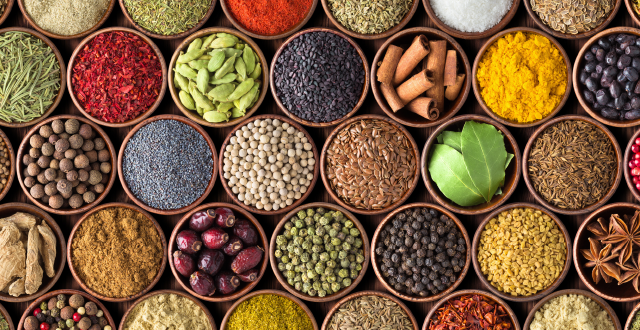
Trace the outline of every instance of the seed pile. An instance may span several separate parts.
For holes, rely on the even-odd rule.
[[[262,294],[251,298],[243,302],[234,310],[229,319],[226,330],[241,330],[250,329],[273,330],[291,329],[302,330],[312,330],[313,326],[307,314],[300,306],[290,299],[282,296],[271,294]]]
[[[67,299],[67,295],[60,294],[55,297],[50,298],[48,301],[44,301],[37,307],[33,311],[33,315],[26,318],[24,325],[24,330],[52,330],[56,329],[107,330],[112,330],[112,329],[102,310],[98,309],[97,304],[91,301],[85,302],[85,298],[78,294],[74,294]]]
[[[7,145],[4,139],[0,139],[0,192],[2,192],[6,187],[9,178],[11,174],[11,155]]]
[[[557,297],[552,299],[546,303],[536,312],[533,320],[530,326],[530,330],[552,330],[561,329],[572,330],[591,329],[614,330],[615,326],[608,313],[597,303],[588,297],[581,295],[570,294]]]
[[[4,14],[4,10],[5,11],[7,6],[8,0],[0,0],[0,15]],[[6,321],[3,322],[6,323]],[[0,322],[2,322],[1,320]]]
[[[123,2],[126,10],[133,20],[133,21],[146,30],[153,33],[167,36],[174,35],[184,32],[192,28],[200,22],[204,17],[212,4],[212,0],[191,0],[187,1],[181,0],[167,0],[163,1],[147,0],[124,0]]]
[[[9,326],[7,321],[2,313],[0,313],[0,330],[9,330]],[[1,15],[1,11],[0,13]]]
[[[332,317],[328,325],[327,329],[331,330],[354,329],[363,329],[380,330],[384,329],[405,330],[410,330],[414,328],[410,319],[402,307],[393,301],[387,298],[374,295],[370,295],[352,299],[342,304]]]
[[[376,210],[383,209],[399,201],[411,187],[415,174],[417,164],[415,155],[410,139],[399,129],[385,120],[375,119],[361,119],[353,122],[342,129],[328,146],[326,172],[332,190],[346,203],[356,208],[368,210]]]
[[[610,0],[564,0],[560,1],[554,0],[525,0],[530,1],[532,10],[537,14],[544,24],[559,32],[573,35],[589,31],[596,28],[605,21],[614,7],[616,1]]]
[[[633,184],[635,189],[640,190],[640,138],[636,138],[633,145],[631,147],[631,154],[629,164],[628,163],[630,173],[632,177]]]
[[[636,313],[630,326],[629,330],[640,330],[640,314],[638,313]]]
[[[107,0],[22,0],[27,13],[32,18],[36,25],[45,30],[52,33],[67,36],[78,34],[87,31],[96,25],[102,19],[108,8],[111,1]]]
[[[462,32],[472,32],[477,33],[487,31],[499,23],[509,11],[513,5],[513,0],[431,0],[431,6],[437,17],[448,26]]]
[[[410,11],[414,0],[386,0],[380,1],[358,0],[354,1],[342,0],[329,0],[328,5],[334,18],[347,29],[362,34],[377,34],[384,33],[400,23],[408,12]]]

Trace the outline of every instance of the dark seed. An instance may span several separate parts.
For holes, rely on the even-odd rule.
[[[603,105],[606,105],[610,100],[610,98],[608,94],[605,90],[602,89],[595,92],[597,93],[595,94],[597,102]]]
[[[611,108],[605,108],[601,110],[601,115],[606,118],[609,119],[617,119],[619,116],[619,111],[616,110]]]

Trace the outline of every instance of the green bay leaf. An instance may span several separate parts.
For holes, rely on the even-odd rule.
[[[514,157],[514,154],[508,153],[507,152],[507,157],[504,168],[505,170],[505,172],[508,167],[510,163]]]
[[[485,199],[475,186],[464,163],[462,154],[450,146],[442,144],[437,144],[433,146],[433,150],[429,164],[429,174],[440,190],[445,196],[460,206],[472,206],[484,203]]]
[[[459,152],[462,152],[461,145],[461,132],[445,131],[442,133],[443,139],[443,143],[455,149]]]

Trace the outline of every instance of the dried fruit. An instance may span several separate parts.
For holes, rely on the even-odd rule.
[[[243,282],[253,282],[257,280],[259,273],[258,269],[254,268],[255,269],[252,269],[237,275],[239,279]]]
[[[201,271],[197,271],[190,275],[190,284],[192,289],[198,294],[204,296],[211,296],[215,293],[216,289],[212,278],[207,274]]]
[[[199,236],[195,231],[189,230],[184,230],[177,235],[176,240],[177,245],[179,250],[186,253],[190,254],[194,254],[202,248],[202,242]]]
[[[207,230],[208,231],[203,232],[201,236],[204,243],[204,246],[210,249],[214,250],[223,248],[225,244],[229,239],[229,235],[225,231],[220,228],[215,227]]]
[[[234,235],[232,235],[224,246],[223,248],[223,252],[227,255],[231,256],[235,256],[243,249],[243,245],[242,240],[238,237]]]
[[[198,268],[203,271],[212,276],[216,275],[221,269],[224,263],[225,258],[223,253],[218,250],[213,250],[205,249],[201,251],[198,257]]]
[[[207,210],[205,211],[197,212],[193,214],[189,222],[189,228],[196,231],[200,232],[204,231],[208,229],[212,226],[214,222],[215,212],[212,210]]]
[[[232,210],[228,208],[218,208],[216,209],[215,210],[215,220],[216,224],[222,228],[228,228],[233,227],[236,222],[236,218]]]
[[[246,220],[238,220],[233,228],[233,234],[237,236],[244,242],[246,246],[252,246],[258,244],[258,234],[256,229],[250,221]]]
[[[257,266],[262,260],[264,252],[262,248],[255,246],[244,249],[240,252],[235,258],[231,264],[231,269],[234,273],[239,274],[249,270]]]
[[[217,288],[221,294],[230,294],[236,291],[240,284],[240,279],[232,273],[227,271],[224,271],[215,277],[215,283]]]
[[[180,274],[186,277],[192,274],[195,270],[195,263],[193,259],[190,255],[186,254],[181,251],[175,251],[173,255],[173,259],[175,268]]]

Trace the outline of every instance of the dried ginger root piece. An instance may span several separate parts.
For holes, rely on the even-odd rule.
[[[26,273],[25,265],[26,259],[26,252],[24,247],[20,241],[21,234],[18,228],[15,224],[11,223],[5,226],[0,231],[0,290],[5,290],[12,281],[17,277],[24,277]]]
[[[43,270],[39,263],[39,250],[41,238],[37,228],[33,227],[29,230],[26,257],[26,266],[25,289],[26,294],[32,294],[36,292],[42,284]]]
[[[36,216],[26,213],[21,212],[17,212],[17,213],[5,218],[0,219],[0,230],[9,223],[13,223],[22,231],[29,231],[32,227],[36,225],[37,220]]]
[[[41,242],[39,251],[42,257],[45,271],[47,276],[51,278],[55,276],[55,272],[54,265],[56,257],[56,238],[53,232],[44,220],[42,224],[37,226],[37,228],[41,236]]]
[[[23,294],[25,294],[25,280],[24,278],[20,278],[11,284],[10,284],[8,288],[8,294],[14,297],[17,297]]]

